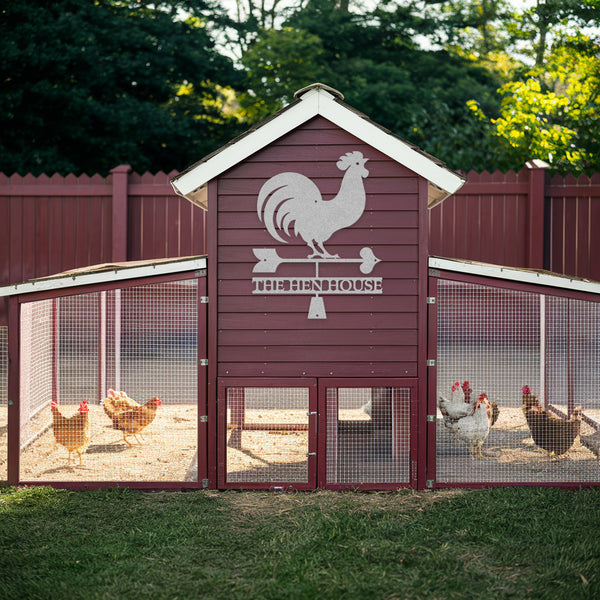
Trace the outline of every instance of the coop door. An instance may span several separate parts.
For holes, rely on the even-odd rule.
[[[223,380],[219,387],[219,417],[220,437],[218,478],[220,487],[231,487],[299,489],[313,489],[316,484],[316,432],[317,414],[316,383],[312,380],[287,380],[283,381],[261,380],[253,385],[250,380],[240,381]]]
[[[410,431],[416,429],[414,425],[416,397],[416,383],[412,381],[366,380],[362,381],[338,380],[322,382],[320,389],[320,416],[321,422],[319,436],[320,443],[321,479],[320,485],[328,487],[358,487],[379,489],[416,484],[411,479],[411,455],[415,461],[416,453]]]

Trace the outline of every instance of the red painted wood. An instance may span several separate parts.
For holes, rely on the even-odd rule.
[[[242,377],[264,376],[271,377],[325,377],[329,376],[344,377],[417,377],[417,362],[356,362],[338,363],[312,362],[307,354],[304,361],[292,363],[276,362],[237,362],[233,363],[219,362],[218,369],[218,376],[223,377],[231,376]]]

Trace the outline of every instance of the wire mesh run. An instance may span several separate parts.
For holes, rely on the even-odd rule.
[[[436,465],[435,481],[447,483],[579,483],[600,481],[600,467],[596,458],[600,423],[600,304],[584,301],[439,279],[437,304],[438,318]]]
[[[299,387],[230,387],[225,390],[227,416],[226,475],[226,483],[308,483],[309,423],[309,388]]]
[[[327,484],[363,484],[408,483],[410,460],[410,389],[393,387],[361,388],[340,388],[326,388],[327,424]]]
[[[195,464],[198,430],[197,351],[198,307],[197,280],[193,279],[83,294],[23,304],[21,314],[21,380],[20,399],[21,429],[20,480],[25,481],[197,481]]]
[[[7,480],[7,437],[8,379],[8,328],[5,326],[0,326],[0,480]]]

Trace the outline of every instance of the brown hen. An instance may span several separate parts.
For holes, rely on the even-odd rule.
[[[523,389],[523,410],[535,445],[543,449],[551,456],[557,456],[566,453],[572,446],[580,431],[581,419],[581,406],[576,406],[569,420],[543,409],[536,396],[530,392],[526,385]]]
[[[157,409],[162,403],[159,398],[154,397],[143,405],[135,406],[129,409],[117,412],[111,416],[114,428],[123,431],[123,439],[127,444],[132,445],[126,437],[134,436],[138,443],[141,443],[137,436],[140,435],[145,428],[152,423],[155,418]]]
[[[78,412],[68,418],[61,414],[55,401],[51,401],[51,410],[53,418],[53,432],[57,443],[65,447],[69,452],[67,465],[71,463],[71,455],[74,450],[79,456],[79,464],[82,465],[82,455],[86,450],[90,442],[90,427],[88,402],[84,400],[80,404]]]

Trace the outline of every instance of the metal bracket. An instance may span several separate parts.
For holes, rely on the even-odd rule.
[[[202,485],[203,489],[208,489],[209,485],[209,480],[207,479],[202,479]]]
[[[439,270],[430,268],[429,271],[429,276],[434,277],[440,277],[440,275],[441,275]]]
[[[200,303],[203,304],[208,304],[209,302],[209,297],[207,296],[201,296],[200,299]]]
[[[310,452],[306,453],[307,458],[309,456],[314,456],[318,453],[314,452]]]
[[[309,416],[316,415],[317,413],[317,411],[310,411],[306,413],[308,417]]]
[[[427,297],[427,304],[435,304],[436,302],[436,297]]]
[[[437,418],[437,416],[435,415],[429,415],[428,413],[427,418],[427,422],[435,422]]]
[[[434,485],[435,481],[436,480],[426,480],[426,487],[430,489],[432,489]]]
[[[202,359],[200,359],[200,366],[208,366],[208,359],[204,358]]]
[[[200,269],[195,272],[194,275],[196,278],[205,277],[207,274],[207,269]]]
[[[203,423],[207,423],[208,421],[208,416],[206,415],[201,415],[200,418],[200,422]]]
[[[436,360],[434,359],[428,359],[427,361],[427,365],[428,367],[432,367],[436,365]]]

